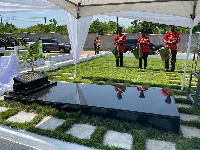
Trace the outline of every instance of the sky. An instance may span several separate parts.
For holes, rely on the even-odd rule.
[[[44,16],[45,17],[47,18],[47,24],[51,23],[49,21],[50,19],[54,19],[57,21],[58,25],[64,25],[65,23],[65,15],[64,10],[52,10],[50,11],[38,11],[26,12],[10,13],[4,14],[0,14],[2,17],[2,21],[5,25],[6,22],[11,23],[17,27],[20,28],[26,28],[30,26],[40,24],[44,24],[45,22]],[[116,21],[117,23],[117,17],[115,16],[97,15],[94,16],[92,21],[96,20],[98,17],[100,21],[104,22],[112,21]],[[126,27],[131,26],[131,21],[132,23],[133,19],[123,18],[119,17],[118,20],[119,25],[122,25]]]

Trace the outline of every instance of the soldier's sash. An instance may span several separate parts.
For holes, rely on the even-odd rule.
[[[142,57],[143,55],[143,53],[140,46],[136,47],[135,50],[134,48],[132,52],[136,59],[138,59]]]
[[[162,60],[164,61],[170,58],[171,56],[171,52],[169,51],[171,51],[169,46],[165,48],[160,50],[160,55]]]
[[[112,52],[116,59],[120,58],[119,57],[119,54],[118,45],[116,45],[112,51]]]

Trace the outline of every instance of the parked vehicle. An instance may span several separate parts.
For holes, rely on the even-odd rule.
[[[36,43],[32,41],[31,42],[30,38],[26,37],[21,37],[23,38],[18,38],[18,41],[20,41],[22,45],[27,44],[25,45],[30,45]]]
[[[127,39],[127,43],[122,44],[124,45],[125,49],[124,53],[128,52],[126,51],[131,51],[135,48],[137,47],[137,43],[138,39]],[[151,55],[158,54],[160,49],[164,47],[164,45],[157,45],[153,43],[151,43],[151,45],[149,47],[150,51],[149,49],[149,55]]]
[[[124,53],[128,52],[126,51],[131,51],[135,48],[137,47],[137,39],[127,39],[127,43],[124,43],[123,45],[125,48]]]
[[[51,51],[55,51],[53,52],[57,51],[63,53],[70,53],[71,47],[71,45],[70,44],[66,44],[61,41],[57,39],[41,39],[37,40],[41,43],[43,50],[43,52],[45,52],[49,53]]]
[[[6,47],[6,43],[5,39],[1,38],[0,39],[0,47]]]
[[[153,43],[151,43],[150,47],[149,45],[150,50],[153,55],[158,54],[159,54],[159,50],[165,47],[163,46],[165,45],[157,45]]]

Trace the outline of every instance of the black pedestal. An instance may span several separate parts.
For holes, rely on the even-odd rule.
[[[15,91],[11,92],[11,93],[15,95],[22,95],[26,96],[34,93],[41,90],[42,89],[46,88],[56,83],[50,83],[48,80],[48,76],[45,75],[39,72],[32,72],[34,73],[25,74],[14,78],[14,82],[13,89]]]

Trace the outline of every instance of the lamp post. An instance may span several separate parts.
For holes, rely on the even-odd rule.
[[[0,15],[1,19],[1,25],[2,23],[2,15]]]
[[[117,29],[116,34],[118,34],[118,16],[117,19]]]
[[[44,17],[45,21],[45,26],[46,24],[46,17]]]

